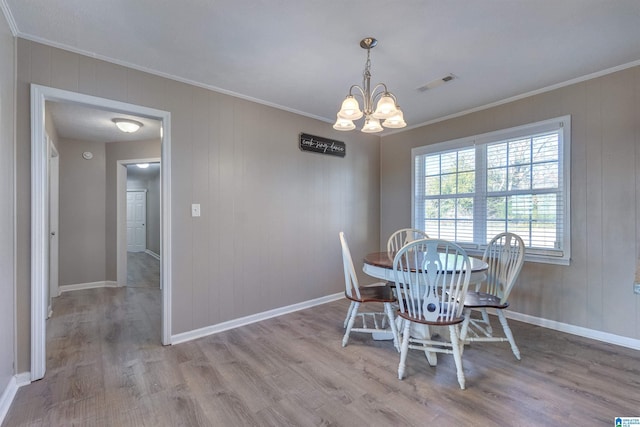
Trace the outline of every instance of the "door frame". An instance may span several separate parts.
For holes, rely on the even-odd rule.
[[[161,179],[161,255],[162,319],[161,332],[162,344],[171,345],[171,188],[171,116],[170,112],[35,84],[31,84],[31,373],[31,381],[43,378],[46,370],[46,319],[48,304],[46,296],[48,287],[49,242],[48,225],[49,220],[48,195],[48,162],[49,152],[45,138],[45,101],[73,103],[123,114],[129,114],[158,120],[162,122],[161,147],[162,170]]]
[[[49,197],[49,239],[49,249],[51,252],[49,255],[49,289],[48,298],[47,319],[52,315],[52,298],[59,296],[59,240],[59,161],[60,157],[57,148],[50,137],[45,133],[49,150],[49,184],[48,188],[50,192]]]

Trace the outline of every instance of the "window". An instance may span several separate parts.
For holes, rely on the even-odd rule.
[[[527,248],[527,260],[568,265],[570,258],[569,196],[570,140],[570,115],[559,118],[447,142],[412,149],[413,167],[413,226],[426,231],[430,236],[456,241],[472,253],[481,253],[494,235],[505,231],[514,232],[522,237]]]

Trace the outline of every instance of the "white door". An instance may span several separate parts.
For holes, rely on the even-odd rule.
[[[130,252],[142,252],[146,250],[146,190],[139,190],[131,191],[127,190],[127,250]]]

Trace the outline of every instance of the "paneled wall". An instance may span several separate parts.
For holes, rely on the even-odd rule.
[[[57,145],[59,156],[59,286],[105,281],[105,226],[106,156],[104,143],[82,141],[60,138]],[[81,155],[85,152],[91,152],[93,157],[87,160]]]
[[[516,126],[564,115],[572,115],[571,175],[571,210],[572,258],[569,267],[526,262],[511,299],[511,310],[528,315],[634,339],[640,339],[640,295],[634,295],[632,287],[636,265],[640,219],[640,75],[640,67],[634,67],[587,81],[453,119],[382,138],[381,147],[381,236],[387,236],[395,229],[411,225],[411,148]]]
[[[172,335],[272,309],[340,292],[344,288],[338,237],[338,232],[343,229],[348,235],[355,259],[377,248],[379,243],[379,181],[380,149],[379,138],[357,132],[344,133],[335,131],[327,123],[87,57],[19,39],[17,47],[17,125],[16,129],[17,199],[17,266],[18,372],[29,371],[30,333],[30,228],[30,165],[29,84],[34,83],[145,106],[170,112],[172,123],[172,234],[173,250]],[[338,158],[300,151],[296,145],[301,132],[342,140],[348,145],[346,158]],[[191,203],[201,203],[202,217],[190,217]]]
[[[14,163],[14,69],[15,65],[14,40],[3,13],[0,12],[0,296],[0,361],[0,396],[6,389],[14,373],[13,365],[15,352],[14,343],[15,314],[14,303],[14,263],[15,259],[14,246]]]

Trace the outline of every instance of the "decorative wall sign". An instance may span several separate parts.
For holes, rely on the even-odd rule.
[[[346,153],[346,146],[344,142],[329,139],[317,136],[301,133],[300,135],[299,146],[302,151],[308,151],[342,157],[344,157]]]

